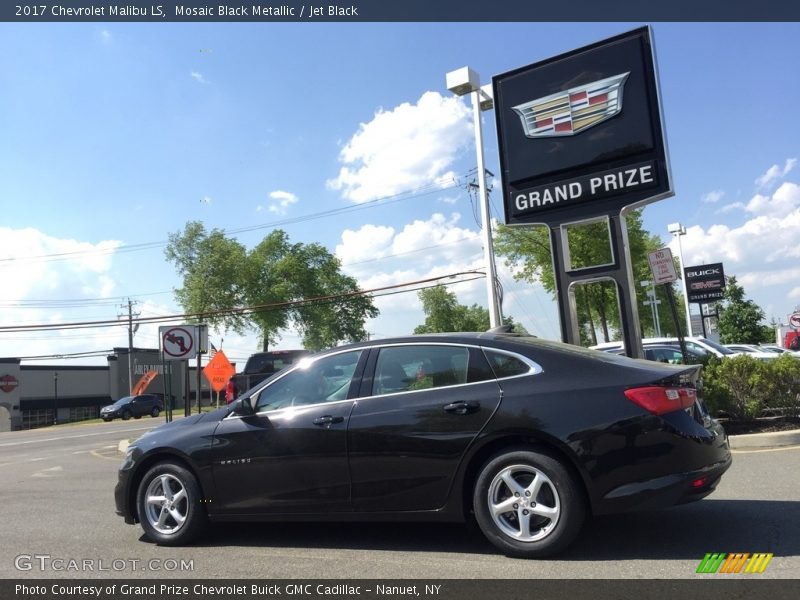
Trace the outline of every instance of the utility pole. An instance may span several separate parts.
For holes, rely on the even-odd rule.
[[[138,322],[134,327],[133,319],[140,316],[140,312],[133,313],[133,308],[136,303],[129,298],[128,297],[127,304],[120,305],[123,310],[127,309],[128,331],[128,393],[130,394],[133,389],[133,363],[132,359],[133,347],[133,336],[138,328]],[[123,314],[119,315],[119,317],[126,316]]]

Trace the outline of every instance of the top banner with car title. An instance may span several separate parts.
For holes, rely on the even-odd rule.
[[[646,204],[673,195],[660,109],[656,70],[649,26],[627,33],[494,77],[493,86],[503,183],[505,222],[511,225],[573,221],[619,211],[625,206]]]

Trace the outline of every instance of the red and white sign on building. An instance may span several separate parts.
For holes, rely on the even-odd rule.
[[[19,385],[19,381],[12,375],[7,374],[0,377],[0,390],[6,393],[10,393],[16,389]]]
[[[678,279],[675,268],[671,251],[668,247],[653,252],[649,252],[648,257],[650,266],[654,279],[655,284],[659,284],[670,283]]]

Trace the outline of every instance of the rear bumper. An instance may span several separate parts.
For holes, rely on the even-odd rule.
[[[732,460],[730,456],[725,461],[713,464],[705,468],[692,471],[672,474],[644,481],[626,484],[613,489],[603,497],[596,514],[603,514],[627,511],[659,509],[699,500],[711,494],[716,488],[724,472],[730,467]]]
[[[593,504],[594,514],[606,514],[626,511],[659,509],[699,500],[707,496],[715,490],[722,476],[733,463],[729,443],[723,428],[715,421],[706,429],[681,413],[668,419],[675,428],[668,433],[662,433],[658,438],[661,453],[648,452],[643,445],[634,452],[640,457],[639,467],[644,466],[638,473],[643,474],[648,471],[657,476],[645,479],[630,478],[626,481],[617,479],[616,484],[606,490]]]

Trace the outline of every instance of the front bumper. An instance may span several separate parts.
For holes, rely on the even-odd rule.
[[[118,473],[118,480],[114,489],[115,509],[116,514],[124,518],[125,523],[130,524],[134,524],[138,522],[133,491],[131,488],[134,462],[131,455],[136,451],[130,446],[123,462],[120,466]]]

